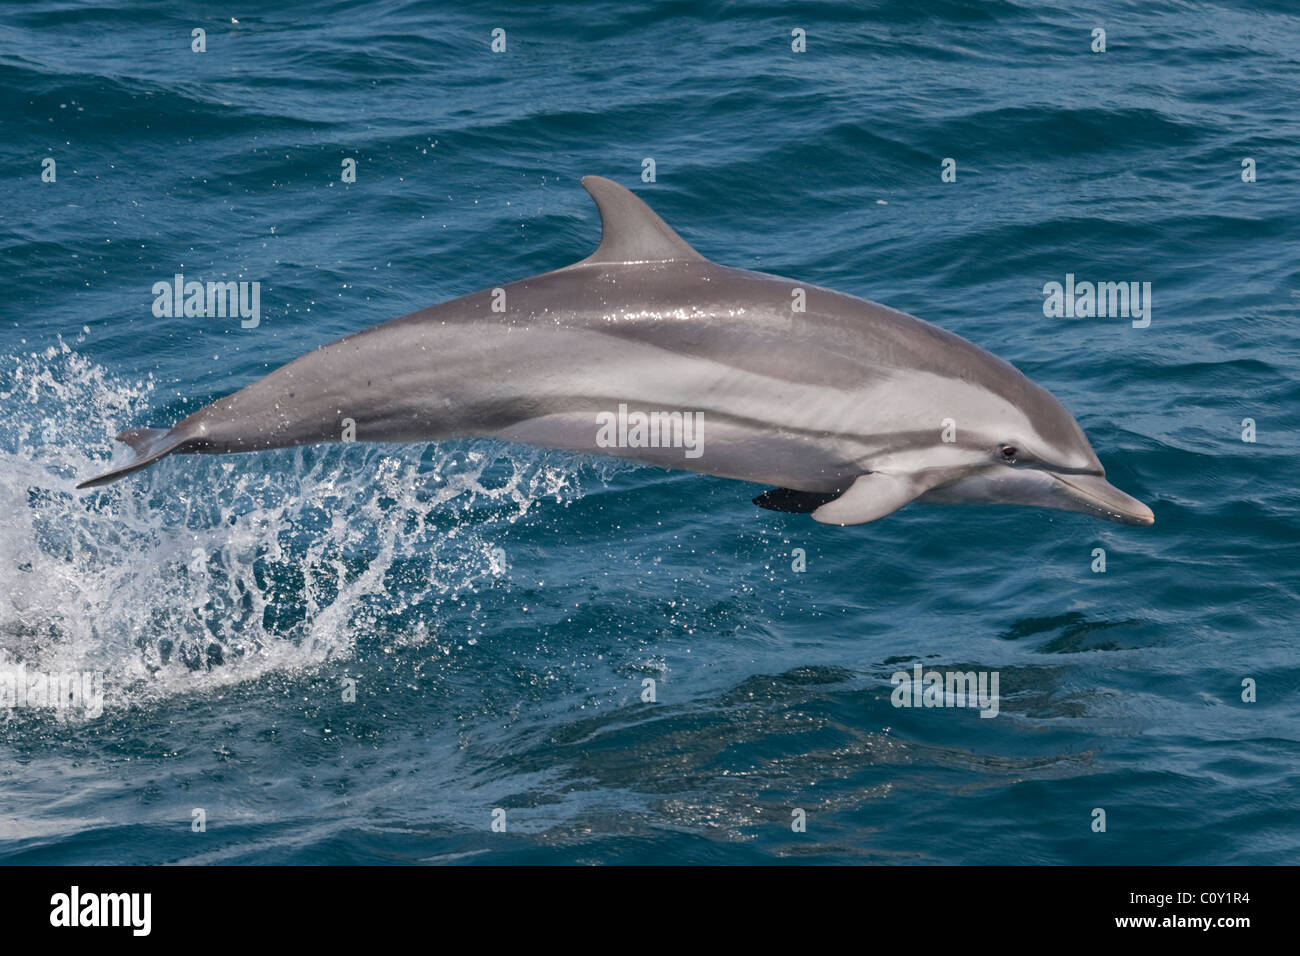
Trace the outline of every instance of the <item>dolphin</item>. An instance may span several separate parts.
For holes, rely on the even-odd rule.
[[[809,514],[818,522],[842,526],[874,521],[914,501],[1020,504],[1080,512],[1126,524],[1151,525],[1151,509],[1113,486],[1078,423],[1054,396],[1008,364],[964,339],[910,315],[856,297],[785,278],[715,264],[697,252],[632,192],[608,179],[590,175],[581,180],[601,213],[602,239],[595,252],[575,264],[426,308],[326,344],[190,415],[169,429],[132,428],[116,436],[135,452],[130,460],[76,487],[101,486],[175,453],[235,453],[341,440],[408,442],[479,436],[537,446],[602,454],[772,486],[752,502],[770,510]]]

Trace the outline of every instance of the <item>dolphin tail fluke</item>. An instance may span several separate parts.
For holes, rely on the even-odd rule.
[[[107,484],[142,468],[175,451],[191,440],[189,435],[179,433],[176,429],[134,428],[122,432],[116,436],[116,440],[127,444],[136,455],[126,464],[80,483],[75,488],[82,489]]]

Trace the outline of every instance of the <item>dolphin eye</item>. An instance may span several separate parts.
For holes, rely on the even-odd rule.
[[[1008,444],[1002,444],[999,449],[1002,459],[1008,463],[1014,463],[1018,455],[1018,450],[1015,446]]]

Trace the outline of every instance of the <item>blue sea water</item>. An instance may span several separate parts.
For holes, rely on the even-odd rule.
[[[0,665],[102,675],[102,716],[26,708],[0,711],[0,863],[1295,863],[1300,856],[1300,498],[1296,478],[1300,400],[1300,9],[1288,2],[933,2],[462,4],[35,2],[0,7]],[[1115,483],[1152,506],[1156,525],[1137,529],[1034,508],[912,506],[871,525],[842,529],[752,507],[753,485],[484,441],[402,446],[340,445],[236,456],[179,456],[98,492],[72,491],[111,456],[119,429],[169,423],[327,341],[429,304],[577,261],[598,242],[599,218],[577,179],[594,172],[631,186],[705,256],[868,297],[934,321],[1007,359],[1056,394],[1079,419]],[[153,316],[153,284],[175,275],[261,282],[262,322]],[[893,707],[891,675],[914,667],[998,672],[1001,712]],[[1066,278],[1152,282],[1151,320],[1044,317],[1043,285]]]

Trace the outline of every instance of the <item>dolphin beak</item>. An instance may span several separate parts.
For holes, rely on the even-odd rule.
[[[1154,524],[1154,515],[1149,507],[1113,486],[1102,476],[1075,474],[1064,475],[1052,473],[1053,477],[1059,485],[1058,492],[1064,494],[1071,502],[1071,510],[1083,511],[1123,524],[1146,526]]]

